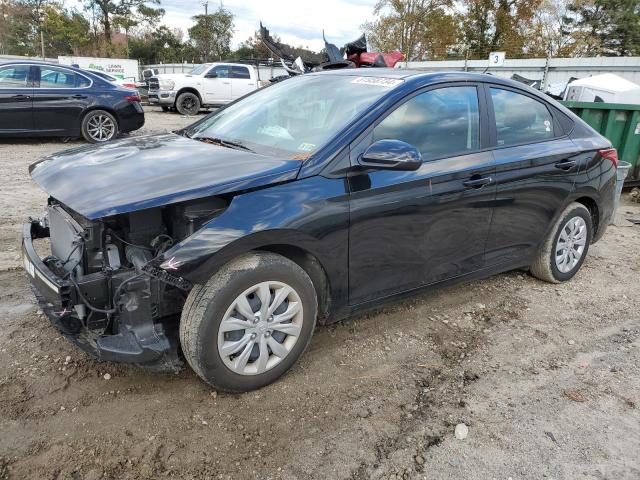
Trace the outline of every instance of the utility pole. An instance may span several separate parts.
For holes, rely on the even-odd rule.
[[[208,17],[208,1],[204,1],[203,3],[205,10],[205,24],[207,27],[207,29],[209,24]],[[204,51],[204,63],[207,63],[208,58],[207,57],[207,48],[205,48]]]
[[[45,19],[45,14],[43,10],[42,11],[42,6],[39,6],[38,13],[37,11],[39,22],[40,38],[41,56],[44,62],[45,58],[44,34],[43,28]]]

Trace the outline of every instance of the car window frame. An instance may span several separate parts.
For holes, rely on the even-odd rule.
[[[4,87],[0,86],[0,91],[19,90],[34,90],[34,65],[21,63],[15,63],[17,64],[10,63],[6,63],[1,65],[0,64],[0,68],[13,67],[24,66],[28,69],[26,86],[22,87]]]
[[[33,88],[36,90],[81,90],[92,88],[94,83],[93,79],[88,76],[83,74],[80,72],[65,67],[61,65],[34,65],[35,69],[33,80]],[[90,82],[88,86],[82,87],[76,87],[78,86],[70,87],[58,88],[42,87],[40,86],[42,69],[43,68],[57,68],[66,71],[73,74],[82,76]]]
[[[490,132],[491,143],[493,144],[492,150],[497,150],[522,146],[540,144],[554,141],[568,137],[568,134],[562,126],[552,105],[530,92],[513,86],[488,82],[483,84],[485,93],[485,101],[487,105],[488,114],[489,118],[488,123],[488,128]],[[528,97],[544,106],[547,110],[553,121],[554,136],[546,139],[507,145],[497,145],[497,127],[495,114],[491,92],[492,88],[504,90],[508,91]]]
[[[419,88],[409,93],[397,101],[378,117],[355,139],[349,144],[351,166],[358,166],[358,158],[373,142],[373,130],[385,119],[408,101],[421,94],[438,89],[456,87],[475,87],[477,94],[479,113],[479,148],[472,150],[453,154],[449,154],[434,158],[422,161],[422,163],[429,163],[462,156],[471,155],[491,150],[494,148],[490,145],[490,138],[488,129],[489,123],[486,100],[482,82],[476,81],[455,81],[434,84]]]

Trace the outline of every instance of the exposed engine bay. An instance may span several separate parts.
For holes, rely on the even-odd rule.
[[[323,32],[325,47],[322,52],[308,56],[304,59],[293,56],[290,47],[277,42],[271,35],[268,29],[260,23],[260,38],[269,51],[279,58],[284,69],[292,76],[313,72],[349,68],[385,67],[392,68],[405,57],[398,51],[386,53],[368,52],[366,37],[363,33],[357,40],[345,44],[341,50],[335,44],[327,42]],[[276,82],[284,78],[277,77]]]
[[[178,340],[176,331],[181,310],[191,286],[189,282],[153,265],[153,260],[175,244],[191,235],[205,223],[227,208],[227,201],[218,196],[107,217],[92,221],[85,218],[54,199],[50,197],[46,217],[31,227],[32,239],[50,237],[51,254],[42,259],[47,268],[69,287],[62,290],[61,305],[50,305],[55,322],[63,334],[102,360],[121,361],[152,366],[156,370],[176,370],[181,364],[178,355]]]

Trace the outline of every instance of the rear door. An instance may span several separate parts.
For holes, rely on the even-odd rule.
[[[79,134],[81,118],[84,111],[93,102],[90,89],[92,83],[89,78],[66,68],[53,66],[36,67],[38,71],[34,93],[33,109],[34,115],[34,125],[37,130],[49,133],[74,135]]]
[[[582,158],[571,139],[565,134],[559,121],[558,114],[552,107],[531,93],[500,85],[486,85],[486,92],[489,107],[492,142],[495,146],[497,193],[491,229],[487,243],[487,264],[492,265],[520,262],[524,265],[530,259],[549,227],[552,219],[572,191]]]
[[[231,74],[232,93],[232,97],[234,100],[251,92],[256,89],[256,80],[251,78],[249,67],[233,65],[231,68],[232,76]]]
[[[414,95],[391,112],[351,149],[352,165],[370,144],[380,139],[395,139],[407,142],[421,150],[423,165],[415,171],[371,170],[349,177],[350,199],[349,278],[350,304],[355,305],[471,272],[483,268],[485,244],[489,230],[495,192],[493,155],[487,147],[486,118],[481,86],[465,83],[439,87]]]
[[[31,73],[32,66],[21,64],[0,66],[0,133],[23,133],[33,131],[33,83]]]
[[[222,104],[230,102],[232,99],[231,71],[230,65],[216,65],[209,70],[204,78],[204,91],[205,103],[210,104]],[[215,74],[215,76],[210,76],[211,74]]]

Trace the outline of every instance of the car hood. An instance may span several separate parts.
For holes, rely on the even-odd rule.
[[[51,196],[87,218],[92,219],[154,207],[291,180],[297,176],[301,162],[265,156],[243,151],[204,143],[174,134],[168,134],[115,141],[98,146],[90,145],[53,154],[31,165],[29,170],[33,180]]]

